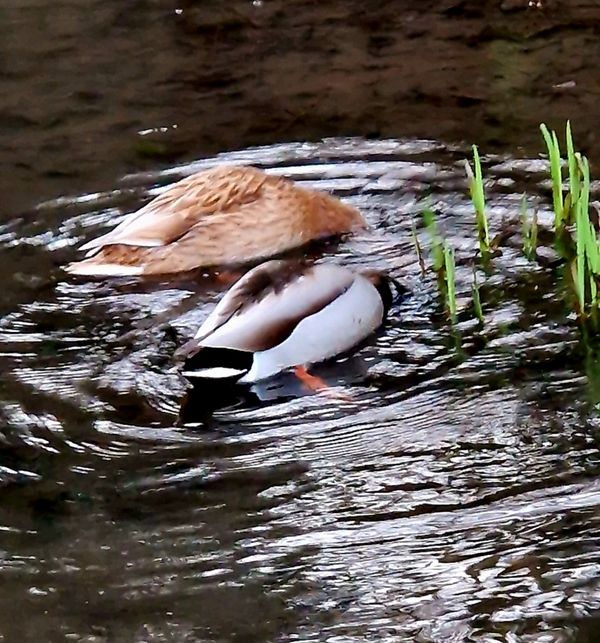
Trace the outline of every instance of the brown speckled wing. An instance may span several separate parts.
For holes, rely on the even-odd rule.
[[[138,211],[130,215],[112,231],[82,246],[81,250],[93,250],[109,244],[120,244],[132,246],[153,247],[168,244],[182,237],[196,224],[212,214],[234,210],[260,199],[263,184],[267,181],[280,181],[275,177],[271,177],[253,167],[221,166],[188,177],[175,184]]]

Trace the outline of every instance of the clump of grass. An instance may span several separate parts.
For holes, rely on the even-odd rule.
[[[434,271],[439,275],[444,265],[444,253],[443,249],[444,245],[444,241],[439,233],[434,213],[430,208],[426,208],[422,214],[425,227],[429,234],[431,241],[431,254]]]
[[[583,326],[590,319],[596,329],[600,308],[600,243],[595,226],[590,218],[589,204],[590,190],[590,176],[588,160],[575,150],[570,123],[566,124],[566,139],[568,174],[568,190],[564,200],[561,172],[560,168],[562,161],[557,137],[555,131],[549,132],[545,125],[540,126],[548,149],[553,187],[553,200],[555,216],[555,231],[557,243],[562,244],[561,239],[567,238],[565,256],[570,267],[571,281],[575,296],[577,315]],[[569,227],[572,223],[574,227],[574,244]]]
[[[473,144],[473,169],[467,161],[465,165],[469,182],[469,187],[471,198],[475,211],[479,243],[481,255],[484,260],[489,258],[490,250],[489,228],[486,213],[485,200],[481,164],[477,146]]]
[[[557,134],[554,130],[550,131],[545,124],[541,123],[540,128],[546,144],[550,166],[553,200],[553,208],[555,216],[554,222],[557,235],[561,233],[565,226],[575,223],[575,211],[581,188],[581,176],[580,165],[582,157],[575,150],[570,122],[567,120],[565,136],[567,156],[568,180],[568,189],[565,196],[564,191],[562,169],[563,161]]]
[[[548,152],[552,182],[555,231],[557,244],[561,247],[567,261],[570,265],[571,278],[576,300],[576,311],[582,325],[591,317],[595,326],[600,308],[600,299],[598,285],[600,281],[600,243],[589,213],[590,177],[588,160],[575,150],[570,122],[567,122],[565,135],[567,152],[568,184],[566,197],[563,193],[560,146],[556,132],[550,131],[543,123],[540,126]],[[570,230],[569,225],[574,225],[574,246]]]
[[[586,157],[579,157],[578,168],[581,178],[581,183],[578,198],[575,204],[575,238],[576,254],[575,259],[571,264],[574,288],[577,296],[580,317],[583,321],[589,315],[596,316],[600,305],[597,285],[600,280],[600,244],[593,224],[589,215],[589,198],[590,184],[589,165]]]
[[[522,227],[523,250],[524,254],[530,261],[535,258],[538,240],[538,219],[537,210],[534,210],[531,220],[528,215],[527,202],[527,198],[524,194],[520,206],[520,215]]]
[[[457,318],[456,286],[455,271],[455,260],[454,251],[448,244],[439,232],[434,212],[430,208],[426,208],[423,212],[423,218],[425,227],[431,240],[431,248],[430,252],[432,261],[432,267],[437,276],[438,288],[443,298],[446,311],[450,322],[454,324]],[[415,232],[414,238],[415,240],[415,246],[418,247],[417,254],[422,251]]]

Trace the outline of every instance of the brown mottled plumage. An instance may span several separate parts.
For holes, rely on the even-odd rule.
[[[181,180],[138,211],[131,214],[112,231],[83,245],[81,249],[88,251],[88,257],[67,267],[68,271],[75,274],[102,275],[175,273],[199,267],[243,263],[262,257],[267,257],[304,244],[312,240],[340,234],[366,227],[366,222],[356,209],[327,194],[297,186],[292,181],[265,173],[253,167],[219,166],[196,174]]]

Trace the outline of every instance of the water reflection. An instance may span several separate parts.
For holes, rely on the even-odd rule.
[[[321,367],[319,373],[345,394],[343,398],[308,394],[286,377],[250,391],[196,391],[194,422],[179,418],[180,405],[189,391],[170,367],[173,350],[192,334],[220,295],[218,283],[203,273],[178,279],[95,281],[69,280],[57,269],[45,280],[46,267],[71,259],[72,246],[130,208],[134,192],[142,202],[169,182],[206,164],[126,178],[124,191],[43,206],[62,222],[47,232],[36,222],[15,221],[0,247],[6,262],[19,266],[23,255],[32,282],[25,290],[9,277],[7,290],[19,293],[0,322],[0,450],[0,576],[0,631],[7,640],[164,641],[399,641],[566,641],[600,606],[597,508],[600,502],[597,418],[576,333],[561,304],[560,277],[553,268],[534,267],[521,260],[518,238],[496,260],[496,274],[482,290],[486,323],[480,334],[466,309],[472,266],[458,262],[458,293],[463,304],[460,352],[443,321],[432,282],[421,279],[409,231],[426,192],[460,258],[471,256],[475,244],[460,151],[429,142],[367,141],[348,139],[315,144],[282,145],[220,156],[219,162],[249,162],[315,186],[333,190],[362,209],[373,228],[372,233],[327,248],[338,262],[385,267],[411,288],[411,294],[382,330],[352,357]],[[506,194],[506,158],[489,161],[491,226],[498,232],[518,220],[519,195]],[[544,204],[539,163],[523,161],[513,174]],[[24,616],[18,623],[10,614],[17,601]]]

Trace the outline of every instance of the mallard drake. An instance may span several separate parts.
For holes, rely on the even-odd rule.
[[[300,187],[285,178],[267,174],[253,167],[237,166],[219,166],[192,175],[178,182],[137,211],[130,214],[110,232],[84,244],[79,250],[87,251],[86,259],[68,265],[66,270],[72,274],[106,276],[176,273],[202,267],[245,263],[261,257],[268,257],[317,239],[338,235],[368,226],[357,209],[326,193]]]
[[[303,367],[320,362],[353,348],[382,324],[393,298],[390,278],[378,271],[355,272],[339,265],[328,263],[314,265],[295,261],[271,260],[250,270],[227,292],[198,330],[194,338],[178,350],[176,357],[183,362],[182,374],[189,379],[235,378],[241,383],[253,383],[294,367]]]

